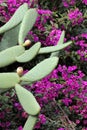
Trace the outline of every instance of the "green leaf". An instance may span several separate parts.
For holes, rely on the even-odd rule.
[[[23,62],[28,62],[34,58],[37,54],[40,48],[41,44],[39,41],[38,43],[37,43],[30,48],[29,50],[25,51],[25,53],[24,53],[18,57],[16,57],[16,59],[17,61],[22,63]]]
[[[37,121],[37,116],[29,116],[24,126],[23,130],[33,130],[35,125]]]
[[[22,79],[20,80],[31,82],[37,81],[43,78],[53,71],[53,69],[57,66],[58,62],[58,59],[60,58],[56,57],[51,57],[53,58],[48,58],[38,64],[28,72],[20,78]]]
[[[11,29],[6,32],[5,33],[3,36],[3,37],[0,43],[0,51],[4,50],[10,47],[17,45],[18,41],[18,35],[20,27],[20,24],[15,27]]]
[[[16,92],[19,100],[23,108],[28,114],[33,115],[37,115],[40,111],[40,107],[32,93],[27,90],[18,84],[16,84],[15,87]]]
[[[4,67],[10,64],[15,62],[16,61],[16,57],[24,53],[25,52],[25,48],[22,46],[20,45],[18,46],[19,45],[12,47],[0,52],[0,67]]]
[[[28,7],[27,3],[25,3],[19,7],[9,21],[4,25],[0,28],[0,33],[3,33],[11,29],[17,25],[21,22],[25,14],[28,9]]]
[[[28,33],[32,28],[35,22],[37,17],[37,13],[36,9],[29,9],[26,13],[24,17],[20,28],[19,35],[19,44],[23,44],[26,36]]]
[[[63,44],[54,46],[47,47],[44,47],[40,49],[39,54],[48,53],[55,52],[65,48],[65,47],[69,46],[72,42],[73,41],[70,41]]]
[[[6,88],[10,88],[16,86],[14,85],[20,82],[20,78],[17,73],[0,73],[0,88],[4,88],[2,89]]]

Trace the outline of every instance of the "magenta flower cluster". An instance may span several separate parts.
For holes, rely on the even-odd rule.
[[[69,8],[67,7],[74,6],[75,6],[76,2],[78,2],[78,1],[74,0],[62,0],[63,6]],[[80,0],[82,1],[79,0],[80,3],[81,2],[86,5],[87,5],[87,0]]]
[[[37,130],[41,128],[42,127],[40,126],[45,124],[47,120],[45,115],[44,114],[40,114],[39,117],[37,124],[35,125],[35,129],[37,129]]]
[[[62,31],[58,29],[53,27],[52,30],[47,37],[45,43],[46,45],[44,46],[50,46],[53,45],[51,46],[55,45],[53,46],[57,45],[58,42]]]
[[[87,4],[87,0],[82,0],[82,1],[86,6]]]
[[[61,97],[61,99],[59,99],[64,105],[70,109],[68,110],[72,113],[73,111],[77,116],[80,115],[82,116],[84,126],[85,126],[87,118],[87,94],[86,96],[87,90],[87,81],[86,81],[82,78],[86,75],[79,70],[78,70],[77,66],[70,66],[67,68],[64,64],[63,66],[59,65],[52,73],[40,81],[37,82],[31,86],[31,91],[35,91],[34,92],[36,96],[36,100],[37,99],[42,109],[42,114],[43,112],[44,105],[48,104],[49,102],[53,102],[54,100],[55,99]],[[43,122],[44,124],[44,119]],[[29,89],[30,91],[30,88]],[[80,121],[79,122],[80,124]]]
[[[18,7],[24,3],[28,3],[29,7],[33,7],[34,6],[34,2],[32,0],[32,4],[30,0],[8,0],[6,1],[5,1],[7,5],[7,8],[6,8],[3,6],[0,7],[0,12],[3,17],[4,15],[4,17],[7,22],[14,13],[16,11]],[[3,0],[2,2],[4,2]]]
[[[77,25],[82,23],[83,21],[83,15],[77,7],[75,10],[70,10],[68,14],[68,17],[71,22],[72,22],[72,25]]]
[[[39,10],[37,10],[38,12],[38,16],[35,24],[35,28],[37,29],[40,34],[40,36],[35,34],[37,33],[35,31],[35,33],[31,31],[30,30],[29,34],[31,38],[31,40],[32,38],[34,42],[40,41],[42,44],[43,45],[45,46],[54,45],[58,42],[57,41],[59,38],[61,34],[60,32],[59,37],[57,33],[59,31],[56,31],[58,29],[54,29],[55,31],[54,33],[56,34],[54,34],[50,32],[52,34],[48,34],[47,37],[45,36],[44,32],[46,32],[47,31],[45,25],[46,27],[47,22],[53,21],[52,15],[52,11],[48,10],[37,9]],[[55,37],[52,42],[52,40],[50,40],[50,35],[53,35],[51,36],[55,35],[56,39]]]
[[[81,61],[87,61],[87,33],[83,33],[81,34],[71,38],[75,43],[76,48],[77,46],[77,51],[76,52],[78,56],[79,56]]]
[[[76,0],[62,0],[64,8],[65,7],[74,6],[76,2]]]
[[[52,12],[50,10],[46,10],[38,9],[38,13],[39,15],[36,22],[35,27],[36,25],[37,29],[42,31],[43,33],[45,30],[44,24],[45,25],[49,19],[52,19],[51,15],[52,17]]]

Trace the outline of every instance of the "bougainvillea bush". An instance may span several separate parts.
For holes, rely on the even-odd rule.
[[[29,33],[28,37],[32,42],[32,43],[40,41],[42,46],[42,47],[51,46],[55,46],[57,43],[63,30],[65,30],[65,34],[64,43],[72,39],[72,44],[63,50],[58,53],[59,59],[59,63],[55,70],[51,74],[44,78],[40,81],[36,82],[31,86],[24,86],[33,93],[39,103],[41,107],[41,111],[39,115],[39,118],[35,127],[35,130],[87,130],[87,0],[49,0],[0,0],[0,26],[6,23],[11,17],[14,13],[18,7],[24,3],[28,3],[30,9],[33,7],[37,8],[38,16],[35,24],[33,28]],[[28,116],[19,103],[14,89],[10,89],[0,93],[0,130],[22,130],[25,122]],[[39,62],[46,57],[49,57],[49,53],[45,55],[39,55],[33,60],[29,63],[23,64],[24,72],[25,73],[31,68]],[[15,63],[11,65],[0,70],[2,72],[15,71],[15,69],[19,64]]]

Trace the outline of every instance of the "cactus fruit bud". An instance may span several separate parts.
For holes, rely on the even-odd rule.
[[[26,40],[23,45],[23,46],[27,46],[31,45],[31,41],[30,40]]]
[[[24,75],[23,74],[23,67],[18,67],[17,70],[17,74],[20,76]]]

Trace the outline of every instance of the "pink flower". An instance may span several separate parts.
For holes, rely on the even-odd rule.
[[[64,8],[65,7],[67,7],[75,5],[76,1],[77,0],[62,0]]]
[[[46,118],[44,114],[40,114],[39,117],[41,124],[45,124],[46,122]]]
[[[54,28],[53,28],[51,32],[49,34],[46,39],[46,46],[56,45],[59,39],[62,32],[61,30]]]
[[[22,126],[20,126],[19,125],[18,130],[23,130]]]
[[[16,0],[8,0],[8,3],[16,5]]]
[[[80,122],[80,120],[76,120],[76,124],[79,124]]]
[[[74,9],[76,10],[70,10],[68,14],[68,17],[69,19],[72,23],[72,25],[77,25],[82,23],[83,21],[83,16],[81,12],[80,12],[78,8]]]
[[[87,0],[82,0],[82,4],[83,2],[86,6],[87,4]]]

